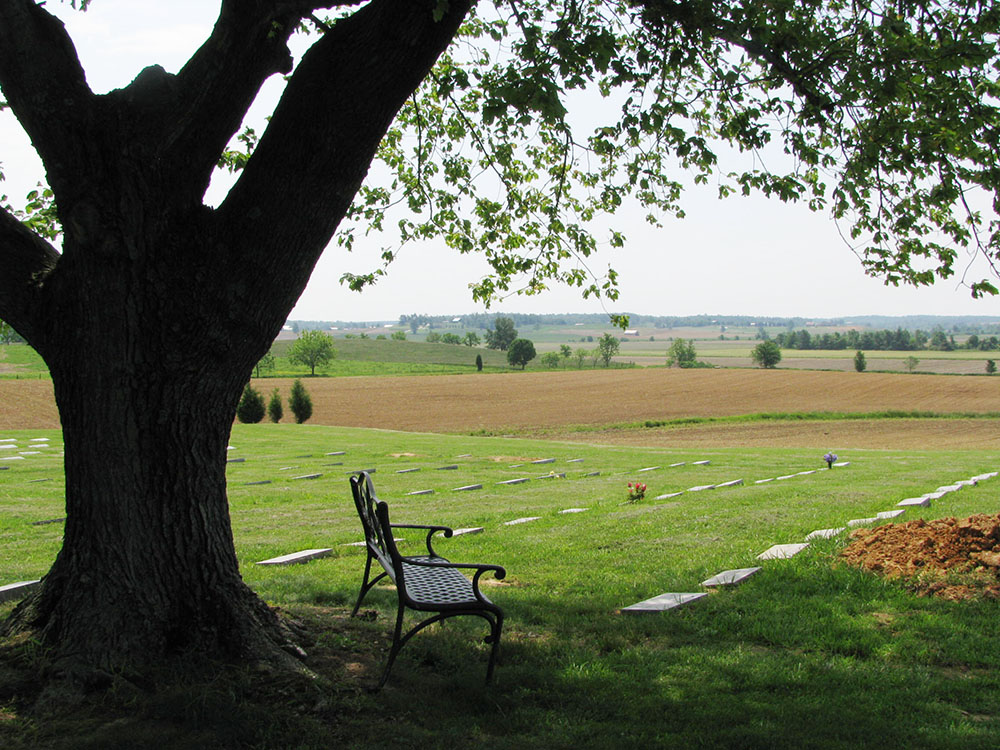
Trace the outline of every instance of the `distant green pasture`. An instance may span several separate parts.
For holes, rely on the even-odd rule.
[[[0,346],[0,378],[23,378],[27,377],[36,378],[40,376],[48,377],[48,369],[41,357],[35,350],[26,344],[12,344]]]
[[[348,489],[348,472],[369,469],[396,522],[436,522],[458,527],[483,526],[484,533],[435,542],[439,551],[454,560],[496,562],[508,569],[507,583],[485,589],[508,615],[495,686],[481,686],[485,660],[481,623],[456,621],[423,632],[404,648],[386,690],[377,695],[340,688],[329,693],[331,726],[309,722],[258,746],[323,748],[332,727],[355,748],[383,747],[389,731],[395,747],[607,748],[619,746],[745,748],[992,748],[1000,745],[1000,606],[996,601],[951,602],[913,596],[903,585],[838,565],[835,557],[845,537],[819,542],[794,560],[759,563],[755,557],[774,543],[801,542],[808,533],[892,509],[901,500],[999,467],[995,453],[976,451],[853,451],[840,457],[851,465],[759,485],[755,481],[822,468],[816,450],[764,449],[667,450],[296,425],[236,425],[227,469],[234,534],[244,577],[267,601],[315,622],[338,618],[326,644],[373,656],[376,671],[389,635],[394,593],[380,587],[364,605],[379,615],[372,621],[343,619],[355,597],[364,562],[360,530]],[[26,446],[28,438],[49,436],[52,445],[0,472],[0,542],[3,583],[44,575],[60,545],[62,523],[32,524],[61,517],[63,486],[58,432],[3,433]],[[719,591],[678,611],[644,616],[620,615],[619,608],[665,592],[698,592],[701,581],[722,570],[759,565],[765,570],[734,591]],[[908,519],[1000,512],[997,478],[952,494],[927,509],[906,511]],[[333,548],[329,557],[302,565],[264,568],[254,563],[273,556],[320,546]],[[625,505],[627,481],[647,482],[646,500]],[[422,547],[418,533],[405,530],[401,547],[414,554]],[[690,488],[738,479],[745,485],[697,492]],[[540,520],[513,527],[503,523],[528,515]],[[531,481],[511,487],[497,482],[523,476]],[[484,489],[458,493],[454,488],[479,483]],[[655,496],[684,490],[681,496],[657,501]]]

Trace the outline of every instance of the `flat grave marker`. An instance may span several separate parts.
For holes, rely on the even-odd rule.
[[[456,470],[459,468],[458,465],[446,465],[448,466],[444,466],[436,467],[436,470]]]
[[[876,517],[879,519],[889,519],[896,518],[906,513],[906,508],[900,508],[900,509],[888,511],[877,513]]]
[[[322,473],[316,473],[312,474],[308,474],[304,475],[296,476],[291,479],[295,480],[311,480],[319,478],[322,476]]]
[[[684,490],[675,492],[663,494],[655,497],[654,500],[662,500],[674,498],[684,494]]]
[[[698,466],[706,465],[710,465],[710,460],[699,460],[701,461],[697,461],[693,462],[693,465],[700,465]]]
[[[757,566],[755,567],[726,570],[702,582],[701,585],[705,587],[732,586],[737,585],[760,571],[761,567]]]
[[[666,593],[637,603],[621,609],[621,613],[636,614],[643,614],[670,610],[690,603],[706,596],[705,592],[695,593]]]
[[[948,493],[960,490],[963,486],[956,484],[952,484],[939,487],[935,490],[937,492]]]
[[[545,459],[534,460],[529,463],[536,465],[554,463],[556,459],[554,458],[547,458]]]
[[[504,523],[505,526],[517,525],[530,522],[536,520],[540,520],[541,517],[524,517],[505,522]]]
[[[567,462],[570,463],[579,463],[584,462],[584,458],[577,458],[575,459],[568,459]]]
[[[327,456],[339,456],[346,455],[346,451],[332,451],[334,452],[328,452],[324,454]]]
[[[599,471],[593,471],[595,472],[590,472],[585,474],[584,477],[589,477],[600,476],[601,472]]]
[[[902,507],[929,507],[931,502],[930,498],[926,497],[921,497],[917,498],[911,498],[905,499],[897,503],[897,506]]]
[[[454,492],[469,491],[483,489],[483,484],[472,484],[468,485],[459,487],[453,489]]]
[[[687,462],[679,462],[670,465],[669,468],[673,468],[685,466]]]
[[[716,485],[716,488],[725,488],[729,487],[740,486],[744,484],[744,479],[736,479],[738,480],[733,480]]]
[[[548,474],[539,475],[537,478],[539,479],[562,478],[566,478],[566,473],[561,473],[552,472]]]
[[[434,494],[434,489],[427,489],[423,490],[414,491],[406,493],[406,496],[416,496]]]
[[[570,508],[566,509],[560,510],[557,512],[560,514],[572,514],[584,512],[588,510],[588,508]]]
[[[756,479],[755,484],[762,484],[771,482],[775,481],[775,478],[766,478],[764,479],[757,480]]]
[[[395,473],[399,474],[403,474],[416,472],[420,470],[418,467],[416,468],[410,468],[397,470]]]
[[[40,585],[40,579],[37,580],[23,581],[0,586],[0,602],[21,598],[36,588]]]
[[[837,528],[819,529],[811,532],[804,538],[807,540],[822,538],[828,539],[836,536],[846,530],[846,527],[835,527]]]
[[[31,525],[34,526],[40,526],[63,522],[67,519],[64,517],[60,518],[50,519],[40,521],[32,522]]]
[[[662,467],[656,466],[650,466],[652,467],[648,467],[637,470],[636,474],[637,473],[643,473],[652,471],[660,469]]]
[[[246,459],[244,458],[233,458],[231,459],[227,459],[226,464],[232,463],[242,463],[246,461]]]
[[[811,545],[807,543],[794,543],[792,544],[778,544],[774,545],[757,556],[757,559],[763,560],[780,559],[788,559],[800,553]]]
[[[514,479],[506,480],[497,482],[498,485],[516,485],[528,482],[530,478],[518,478]]]
[[[318,548],[316,549],[310,549],[284,555],[257,562],[256,565],[286,565],[304,563],[311,560],[328,556],[332,552],[332,548]]]
[[[267,484],[271,484],[273,482],[270,480],[262,480],[249,482],[244,483],[244,486],[263,485]]]
[[[453,529],[452,537],[462,536],[467,535],[481,533],[484,531],[484,527],[469,527],[465,528]]]
[[[874,523],[881,519],[875,517],[870,518],[852,519],[847,522],[847,527],[855,527],[867,525]]]
[[[695,492],[707,490],[715,489],[715,485],[703,485],[699,486],[692,487],[687,490],[689,492]]]

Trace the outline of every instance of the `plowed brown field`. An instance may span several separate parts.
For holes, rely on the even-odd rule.
[[[304,380],[314,402],[312,423],[431,432],[506,431],[546,431],[548,436],[570,426],[591,425],[598,440],[650,444],[686,442],[722,442],[728,445],[750,444],[864,447],[1000,447],[998,420],[905,420],[693,426],[680,429],[606,433],[600,427],[613,423],[769,412],[832,411],[862,413],[884,410],[987,413],[1000,411],[1000,378],[804,371],[635,369],[482,375],[364,378],[320,378]],[[0,429],[57,427],[58,419],[48,381],[0,380]],[[277,387],[287,397],[291,380],[269,379],[256,383],[265,392]],[[587,439],[583,434],[571,433],[577,439]]]

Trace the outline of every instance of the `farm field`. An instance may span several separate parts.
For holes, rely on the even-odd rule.
[[[527,373],[408,377],[305,378],[315,408],[310,424],[368,427],[419,432],[517,434],[586,440],[585,431],[598,430],[602,440],[617,440],[627,432],[636,441],[714,441],[733,446],[735,440],[791,445],[801,439],[811,446],[823,443],[876,447],[926,446],[932,437],[938,447],[1000,448],[1000,379],[973,377],[779,370],[597,370]],[[54,428],[59,425],[49,380],[0,380],[0,429]],[[697,418],[719,418],[767,413],[796,415],[780,425],[762,422],[747,426],[709,424],[681,427],[622,430],[653,422]],[[973,419],[825,421],[818,425],[802,423],[803,415],[826,413],[834,415],[866,415],[888,411],[977,416]],[[287,398],[292,380],[276,378],[254,382],[265,393],[276,387]]]

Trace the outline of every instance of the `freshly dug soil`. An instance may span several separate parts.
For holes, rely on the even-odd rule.
[[[840,554],[850,564],[891,577],[904,578],[908,586],[921,595],[932,595],[953,600],[980,598],[1000,599],[1000,515],[978,514],[965,519],[945,518],[929,521],[921,519],[899,524],[889,524],[870,529],[858,529],[851,533],[852,542]]]

